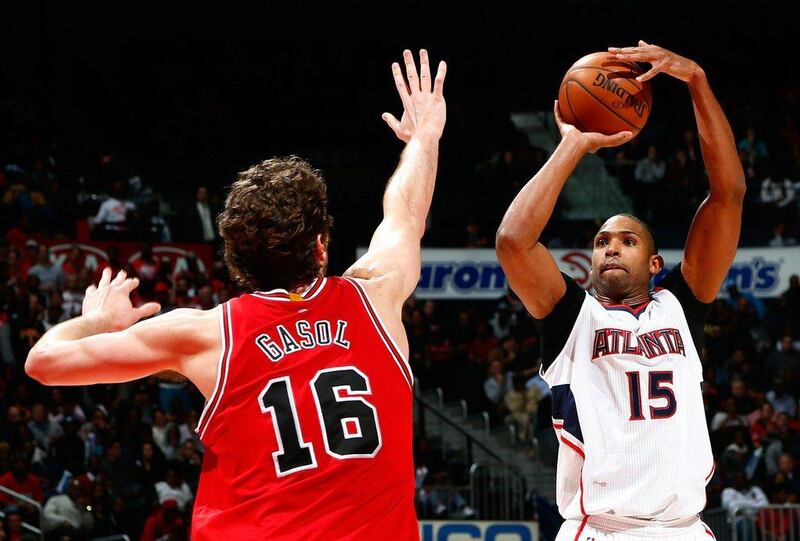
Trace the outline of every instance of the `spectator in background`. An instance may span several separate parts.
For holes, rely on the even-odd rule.
[[[74,480],[69,483],[66,494],[52,496],[47,502],[43,510],[45,525],[45,530],[48,538],[60,541],[74,541],[87,539],[94,526],[94,522],[88,500],[85,496],[81,496],[81,486],[79,481]]]
[[[504,396],[504,401],[509,413],[507,421],[515,426],[518,440],[521,443],[530,445],[533,433],[533,423],[541,396],[539,390],[535,387],[526,388],[525,383],[525,378],[522,374],[513,375],[512,382],[512,389]]]
[[[770,247],[780,247],[793,246],[797,244],[797,240],[792,237],[787,235],[785,223],[783,222],[778,222],[773,228],[773,235],[768,243]]]
[[[143,243],[138,257],[133,263],[133,267],[140,282],[140,289],[142,284],[156,281],[158,270],[158,264],[153,257],[152,244],[148,242]]]
[[[651,144],[648,148],[646,157],[642,159],[638,162],[634,172],[634,177],[637,182],[653,186],[657,184],[665,177],[666,166],[665,162],[659,158],[657,147]]]
[[[661,182],[665,176],[666,166],[664,161],[659,158],[657,148],[653,145],[648,147],[647,156],[638,162],[634,172],[634,195],[637,206],[637,212],[651,222],[653,221],[654,209],[654,201],[657,191],[657,187]]]
[[[760,487],[752,485],[743,471],[737,471],[733,477],[733,486],[728,487],[723,490],[721,498],[722,505],[731,517],[737,516],[734,526],[737,531],[737,539],[744,541],[754,541],[755,528],[754,523],[756,510],[770,503],[766,495]],[[745,514],[736,514],[741,510],[746,510]]]
[[[48,418],[46,408],[40,401],[33,405],[31,413],[31,419],[27,424],[32,433],[38,446],[45,451],[49,453],[52,444],[64,435],[64,431],[58,423],[53,422]]]
[[[153,411],[152,440],[159,447],[162,453],[167,454],[167,432],[172,425],[169,421],[163,409],[158,408]]]
[[[37,248],[36,263],[28,271],[28,276],[36,276],[39,280],[41,288],[46,291],[51,291],[62,287],[64,280],[64,275],[62,269],[51,261],[49,249],[46,245],[39,245]]]
[[[27,459],[19,449],[12,459],[12,466],[11,470],[0,476],[0,485],[19,493],[40,503],[43,503],[43,494],[39,477],[29,472]],[[36,515],[36,510],[33,506],[23,503],[19,504],[21,514],[27,520],[33,520]],[[4,493],[0,493],[0,502],[7,505],[15,503],[11,497]]]
[[[141,541],[180,540],[187,538],[187,526],[180,514],[176,500],[170,499],[162,502],[160,506],[154,510],[145,523],[143,532],[141,537]]]
[[[120,252],[118,246],[110,246],[106,251],[107,261],[97,266],[92,280],[94,283],[98,283],[102,276],[103,271],[108,267],[111,271],[113,276],[116,276],[120,270],[123,270],[123,264],[120,259]]]
[[[489,245],[488,240],[477,221],[474,218],[467,221],[467,224],[465,228],[466,238],[464,246],[467,248],[485,248]]]
[[[794,274],[790,276],[789,283],[789,287],[780,295],[780,310],[786,315],[789,320],[789,323],[797,323],[800,319],[800,276]]]
[[[750,127],[746,131],[745,137],[740,140],[738,144],[739,151],[745,156],[747,165],[757,165],[762,161],[766,159],[768,155],[768,151],[766,143],[761,139],[756,136],[755,128]]]
[[[179,467],[173,464],[167,466],[164,481],[156,482],[155,487],[159,501],[162,504],[169,500],[173,500],[177,503],[178,509],[182,511],[186,509],[188,504],[193,500],[194,496],[189,486],[181,477],[179,473]]]
[[[90,218],[89,223],[93,233],[93,238],[100,240],[124,240],[128,238],[129,230],[129,214],[136,209],[135,204],[126,198],[126,186],[124,181],[117,179],[112,186],[111,196],[101,204],[95,218]]]
[[[219,209],[212,205],[209,199],[209,194],[206,186],[199,186],[196,191],[196,196],[193,205],[185,210],[183,222],[184,228],[185,240],[189,242],[213,242],[216,237],[216,231],[215,222]]]
[[[6,541],[39,541],[39,537],[23,528],[23,518],[20,507],[14,505],[10,505],[2,509],[6,517],[7,528],[6,533]]]
[[[778,473],[783,475],[788,490],[796,495],[800,495],[800,477],[797,470],[795,459],[788,453],[783,453],[779,456],[778,463]]]
[[[68,274],[66,278],[65,288],[62,294],[62,305],[61,307],[66,318],[70,318],[75,317],[81,314],[83,300],[84,298],[84,291],[80,286],[77,274]]]
[[[699,168],[702,161],[701,151],[700,150],[696,132],[691,128],[687,128],[683,134],[683,140],[679,148],[679,149],[684,151],[690,163]]]
[[[752,443],[754,447],[760,447],[765,440],[776,432],[777,426],[774,420],[775,412],[774,408],[770,402],[766,401],[749,416],[750,422],[750,428]]]
[[[795,209],[795,192],[793,182],[787,178],[783,178],[782,180],[774,179],[773,176],[768,176],[761,182],[760,200],[763,211],[763,215],[768,222],[776,222],[793,223],[796,214]]]
[[[506,302],[500,302],[489,324],[496,338],[502,340],[510,335],[511,329],[517,325],[517,315],[512,311]]]
[[[66,258],[62,264],[62,271],[67,277],[72,276],[77,276],[80,271],[85,267],[85,258],[78,246],[73,245],[70,250]]]
[[[783,379],[777,377],[773,382],[773,386],[771,390],[767,392],[766,399],[774,406],[776,413],[784,413],[790,417],[795,417],[797,410],[797,400],[787,392]]]
[[[505,394],[509,389],[508,381],[503,371],[503,363],[499,360],[493,360],[489,366],[487,379],[484,383],[484,388],[485,396],[488,401],[495,409],[499,411],[503,404],[503,399]]]
[[[764,319],[766,311],[763,301],[748,291],[742,292],[735,283],[730,283],[727,287],[728,296],[725,300],[733,309],[741,311],[746,307],[752,308],[755,312],[755,317],[760,320]],[[746,306],[741,302],[743,299],[747,301]]]
[[[798,353],[794,346],[793,336],[787,333],[782,336],[777,348],[768,355],[765,363],[767,367],[777,374],[782,374],[787,370],[796,370],[800,361],[798,357]]]
[[[743,415],[738,413],[736,401],[733,397],[728,397],[723,401],[722,410],[717,412],[714,416],[711,423],[711,432],[715,432],[721,430],[729,430],[733,428],[745,428],[750,427],[747,418]]]

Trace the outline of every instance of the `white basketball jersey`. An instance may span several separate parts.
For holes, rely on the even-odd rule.
[[[536,322],[542,335],[543,377],[552,388],[553,422],[559,441],[557,473],[557,503],[561,514],[568,519],[599,515],[617,519],[631,518],[663,522],[684,519],[700,512],[706,504],[705,486],[713,473],[714,465],[701,392],[702,368],[692,331],[698,336],[698,320],[703,321],[710,308],[693,298],[677,267],[664,281],[670,289],[656,289],[648,302],[635,308],[602,305],[567,276],[567,293],[550,316]],[[567,326],[560,333],[555,325]]]

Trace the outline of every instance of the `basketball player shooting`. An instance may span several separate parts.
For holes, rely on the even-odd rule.
[[[648,225],[630,214],[609,217],[594,237],[591,274],[595,294],[593,298],[559,268],[539,239],[567,179],[585,154],[628,142],[631,132],[608,135],[582,132],[555,115],[562,138],[549,160],[512,202],[497,233],[497,252],[510,284],[534,318],[541,337],[542,373],[552,390],[553,424],[560,442],[557,470],[557,504],[566,521],[559,532],[558,541],[618,537],[626,539],[653,537],[712,539],[713,535],[697,516],[706,503],[705,487],[713,473],[714,466],[701,393],[702,369],[698,353],[702,343],[704,322],[734,258],[739,237],[745,182],[730,127],[699,64],[665,49],[639,41],[639,47],[609,48],[619,60],[651,63],[652,68],[639,77],[644,81],[661,72],[683,81],[689,88],[711,191],[696,213],[680,264],[670,271],[655,292],[649,289],[649,280],[665,266]]]
[[[412,454],[412,375],[407,361],[408,345],[401,319],[401,306],[415,288],[420,274],[420,244],[434,188],[440,138],[447,118],[443,89],[446,67],[442,61],[433,80],[426,51],[421,50],[419,74],[411,51],[404,51],[405,77],[398,63],[391,67],[404,108],[401,120],[387,113],[383,118],[406,147],[383,196],[384,217],[373,236],[367,253],[341,277],[325,277],[330,224],[325,183],[319,172],[297,157],[269,159],[240,174],[230,191],[218,222],[230,274],[252,291],[209,311],[179,309],[141,322],[161,309],[153,302],[134,309],[128,297],[139,281],[106,270],[97,286],[88,288],[81,316],[53,327],[32,349],[26,362],[27,373],[47,386],[126,382],[164,371],[177,371],[195,384],[207,400],[197,430],[206,447],[192,525],[192,540],[234,539],[317,540],[419,539],[414,503],[414,472]]]

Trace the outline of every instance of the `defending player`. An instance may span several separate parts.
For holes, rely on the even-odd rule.
[[[702,371],[699,356],[705,319],[735,255],[739,236],[745,183],[729,123],[710,89],[705,73],[695,62],[641,41],[638,47],[608,49],[621,60],[651,63],[653,68],[640,77],[645,81],[661,71],[685,82],[690,91],[711,191],[698,210],[690,230],[681,263],[673,269],[653,293],[648,280],[664,268],[649,227],[634,217],[619,214],[607,220],[594,238],[591,275],[596,296],[589,296],[574,280],[561,273],[551,254],[538,240],[562,188],[582,156],[600,148],[619,145],[632,138],[629,132],[609,136],[582,132],[562,121],[555,109],[562,140],[546,164],[514,199],[497,233],[497,253],[511,285],[535,319],[542,338],[542,373],[552,390],[554,427],[560,440],[557,477],[557,496],[560,513],[567,519],[559,533],[558,540],[599,539],[603,535],[687,537],[708,539],[712,534],[696,515],[706,506],[705,488],[714,467],[701,394]]]
[[[368,252],[341,277],[325,277],[330,221],[325,183],[317,171],[298,158],[268,160],[241,174],[229,193],[219,224],[230,274],[254,291],[209,311],[182,309],[137,323],[160,309],[153,303],[134,309],[128,297],[138,280],[105,272],[98,286],[88,288],[82,316],[51,328],[30,352],[25,369],[34,378],[48,385],[79,385],[130,381],[169,369],[190,378],[208,400],[197,429],[207,448],[194,512],[192,538],[199,541],[226,539],[336,539],[340,540],[419,539],[415,511],[412,448],[412,376],[407,360],[408,344],[401,321],[401,306],[416,286],[420,271],[420,245],[435,183],[439,140],[447,117],[443,91],[446,67],[442,62],[432,82],[427,52],[422,50],[419,76],[410,50],[404,52],[406,75],[393,63],[393,75],[405,110],[401,121],[386,113],[383,118],[406,146],[399,165],[387,186],[383,202],[384,218],[374,234]]]

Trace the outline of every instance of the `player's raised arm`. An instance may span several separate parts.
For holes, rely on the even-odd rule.
[[[697,299],[703,302],[711,302],[716,296],[734,259],[740,235],[743,202],[745,191],[745,177],[738,155],[732,131],[725,115],[711,89],[703,69],[695,62],[657,46],[640,41],[638,47],[620,48],[610,48],[609,52],[614,53],[622,60],[652,63],[652,68],[638,78],[644,81],[662,72],[684,81],[689,87],[696,119],[704,162],[709,177],[710,193],[697,211],[689,233],[681,266],[681,270],[684,278]]]
[[[399,165],[388,183],[383,200],[384,217],[371,239],[368,251],[344,275],[365,280],[374,294],[399,314],[403,303],[415,289],[420,273],[420,242],[425,230],[425,224],[431,203],[437,169],[439,141],[446,121],[446,107],[443,93],[446,65],[440,61],[435,79],[432,82],[428,56],[425,50],[420,50],[420,70],[418,75],[412,52],[404,50],[405,78],[399,64],[392,64],[394,80],[404,108],[401,120],[386,112],[382,117],[399,138],[406,143]]]
[[[205,312],[198,310],[181,309],[144,321],[138,321],[154,314],[160,309],[158,303],[149,303],[135,309],[128,296],[138,284],[138,279],[127,278],[123,270],[112,280],[111,270],[106,268],[98,285],[88,287],[84,301],[82,315],[55,326],[46,333],[29,352],[25,365],[26,372],[33,378],[47,385],[77,385],[126,382],[167,370],[177,371],[189,377],[205,396],[209,396],[214,385],[215,367],[212,357],[219,354],[219,320],[214,311]]]
[[[577,165],[586,153],[595,153],[599,148],[620,145],[632,138],[632,132],[623,132],[609,136],[598,133],[584,133],[562,120],[556,103],[554,109],[557,123],[562,137],[561,141],[543,167],[522,189],[511,204],[502,221],[496,236],[496,249],[499,260],[507,276],[510,285],[533,316],[539,320],[548,315],[565,294],[566,286],[555,261],[549,252],[539,241],[540,236],[551,216],[556,202],[563,187]]]

